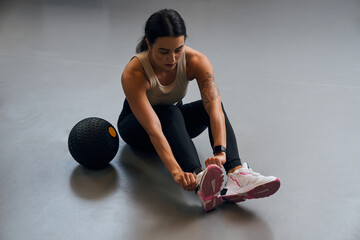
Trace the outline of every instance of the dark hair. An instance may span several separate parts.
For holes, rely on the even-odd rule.
[[[148,49],[145,39],[147,39],[151,46],[156,40],[156,39],[160,37],[173,36],[175,37],[184,35],[185,39],[187,38],[185,23],[184,21],[178,12],[172,9],[164,9],[159,11],[152,14],[147,21],[145,27],[145,35],[137,46],[136,49],[136,53],[139,53]]]

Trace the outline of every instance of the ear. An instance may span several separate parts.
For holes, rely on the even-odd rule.
[[[147,38],[145,38],[146,43],[148,47],[149,50],[151,48],[151,44],[149,42]]]

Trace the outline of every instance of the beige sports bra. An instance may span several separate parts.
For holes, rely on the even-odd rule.
[[[175,105],[176,103],[184,98],[187,92],[189,81],[186,74],[186,61],[185,50],[177,63],[177,72],[176,77],[174,82],[169,85],[165,86],[160,83],[150,63],[148,56],[148,51],[144,51],[134,56],[134,57],[138,58],[142,65],[147,75],[151,85],[150,90],[147,91],[147,96],[149,101],[151,105]]]

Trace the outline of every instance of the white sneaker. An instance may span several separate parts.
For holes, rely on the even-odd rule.
[[[223,172],[221,168],[213,164],[208,166],[205,170],[201,172],[196,176],[196,180],[197,184],[196,193],[198,196],[205,211],[207,212],[215,208],[221,204],[223,200],[220,196],[220,192],[224,178]]]
[[[267,197],[275,193],[279,189],[280,185],[280,180],[274,176],[270,176],[266,177],[259,174],[255,172],[250,168],[249,168],[247,163],[243,163],[242,168],[236,170],[232,173],[228,173],[228,178],[225,187],[222,191],[222,198],[230,202],[239,202],[244,201],[247,199],[255,199],[260,198]]]

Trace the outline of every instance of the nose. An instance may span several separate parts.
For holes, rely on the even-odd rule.
[[[172,63],[176,61],[175,53],[170,53],[169,55],[169,59]]]

